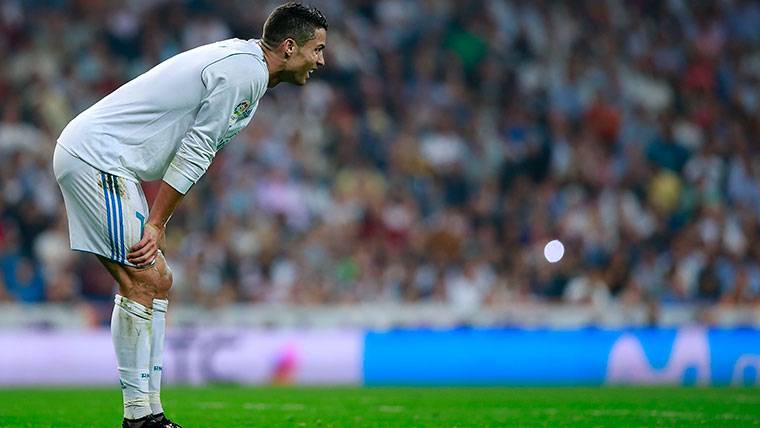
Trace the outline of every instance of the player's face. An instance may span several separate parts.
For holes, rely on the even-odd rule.
[[[315,31],[315,37],[310,40],[300,47],[298,46],[288,62],[288,68],[290,72],[290,82],[300,85],[304,85],[312,72],[318,68],[325,65],[324,56],[323,52],[326,45],[326,29],[320,28]]]

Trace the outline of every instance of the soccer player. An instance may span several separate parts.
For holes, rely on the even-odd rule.
[[[165,321],[172,276],[162,252],[166,224],[187,191],[205,173],[216,153],[234,138],[250,121],[265,91],[282,82],[303,85],[315,69],[324,65],[327,23],[319,9],[290,2],[275,9],[264,23],[262,40],[229,39],[192,49],[167,60],[119,88],[80,114],[67,125],[60,136],[54,153],[54,171],[63,195],[68,217],[71,249],[95,254],[119,285],[110,325],[124,401],[123,427],[179,427],[164,416],[160,398],[160,388]],[[162,182],[150,211],[139,182],[161,178]]]

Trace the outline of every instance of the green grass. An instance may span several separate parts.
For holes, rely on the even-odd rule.
[[[740,427],[760,425],[760,389],[740,388],[607,387],[603,388],[347,388],[271,387],[249,388],[248,387],[167,388],[162,394],[166,413],[186,428],[241,427],[436,427],[575,426],[583,427],[602,426],[710,426]],[[117,389],[50,389],[0,389],[0,427],[118,427],[121,420],[121,392]]]

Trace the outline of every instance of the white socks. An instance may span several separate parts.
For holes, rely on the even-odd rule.
[[[115,349],[124,402],[124,417],[128,419],[138,419],[147,415],[163,413],[160,397],[160,391],[162,368],[162,357],[164,345],[166,314],[169,300],[153,299],[153,308],[149,309],[138,303],[122,296],[116,294],[111,323],[112,338]]]
[[[153,414],[159,414],[164,412],[160,400],[160,394],[162,367],[162,358],[164,343],[165,332],[166,314],[168,306],[168,300],[162,299],[154,299],[152,303],[153,307],[152,332],[151,336],[150,359],[149,397],[150,407]]]
[[[152,310],[131,300],[116,294],[114,310],[112,314],[111,327],[112,336],[117,362],[124,403],[124,417],[128,419],[139,419],[152,413],[148,394],[149,390],[151,334]]]

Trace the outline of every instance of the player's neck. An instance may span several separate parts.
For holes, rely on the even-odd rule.
[[[270,48],[261,40],[257,41],[263,52],[265,61],[268,69],[269,78],[267,87],[272,88],[281,82],[280,73],[285,67],[285,59],[280,56],[277,52]]]

